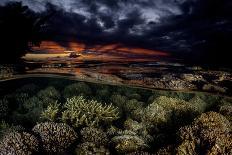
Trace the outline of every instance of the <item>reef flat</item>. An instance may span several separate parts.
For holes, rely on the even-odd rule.
[[[126,154],[135,155],[160,155],[165,154],[169,155],[198,154],[232,154],[231,127],[232,101],[231,97],[220,96],[202,92],[186,92],[166,91],[151,89],[145,89],[133,87],[86,82],[68,79],[69,78],[45,77],[34,77],[8,80],[0,83],[0,117],[1,121],[0,126],[0,154],[5,155],[9,154],[32,155],[42,154],[81,155],[97,154],[100,155],[122,155]]]

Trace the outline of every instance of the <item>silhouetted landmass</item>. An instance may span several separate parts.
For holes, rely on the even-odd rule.
[[[47,17],[43,17],[39,14],[34,12],[27,7],[28,6],[23,6],[21,2],[9,2],[4,6],[0,6],[0,53],[1,51],[0,62],[3,63],[8,63],[17,62],[19,61],[21,56],[23,56],[29,49],[30,51],[30,47],[35,45],[39,45],[42,38],[41,32],[43,31],[45,27],[44,23],[45,23]]]

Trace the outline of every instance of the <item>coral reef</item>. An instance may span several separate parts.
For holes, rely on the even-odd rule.
[[[41,119],[46,121],[50,121],[54,122],[58,119],[58,115],[60,110],[60,104],[57,103],[57,100],[54,104],[51,104],[47,107],[48,108],[44,110],[41,114]]]
[[[7,134],[2,140],[0,143],[0,151],[1,155],[30,155],[34,152],[38,150],[38,141],[35,136],[32,135],[28,133],[24,132],[21,133],[17,132],[14,132]]]
[[[108,105],[104,105],[94,100],[87,100],[82,97],[84,96],[77,96],[72,98],[68,99],[64,105],[65,110],[62,113],[62,121],[65,122],[72,124],[72,126],[77,127],[81,126],[79,125],[96,126],[100,124],[98,123],[108,123],[113,121],[114,120],[118,119],[118,111],[116,107],[112,106],[112,104]]]
[[[115,136],[111,139],[111,143],[112,143],[115,149],[118,153],[128,153],[136,151],[144,150],[144,149],[148,148],[148,146],[145,142],[142,137],[138,136],[135,132],[127,130],[123,131],[119,131],[116,136]]]
[[[148,127],[155,128],[165,127],[167,126],[178,127],[187,123],[192,120],[195,116],[199,114],[199,113],[194,106],[193,106],[189,103],[183,100],[164,96],[160,96],[153,101],[154,102],[150,104],[144,109],[143,114],[142,122],[148,126]]]
[[[169,145],[164,147],[163,147],[158,150],[155,154],[156,155],[176,155],[175,150],[175,146],[173,145]],[[181,154],[184,155],[191,155],[189,154]]]
[[[109,149],[108,149],[103,146],[96,146],[95,143],[90,142],[87,142],[83,143],[77,146],[75,153],[76,151],[76,155],[110,155],[110,153]]]
[[[11,116],[14,121],[17,122],[28,122],[35,123],[39,121],[40,121],[40,116],[43,110],[44,109],[43,104],[39,98],[35,96],[34,96],[23,102],[25,103],[20,104],[17,110],[13,112],[12,116]]]
[[[9,111],[8,104],[8,100],[4,98],[2,99],[0,99],[0,120],[6,117]]]
[[[124,104],[127,102],[128,98],[125,96],[118,94],[113,94],[110,98],[111,102],[115,105],[121,109],[123,109]]]
[[[189,126],[187,126],[180,128],[178,135],[179,138],[181,143],[180,144],[177,148],[177,153],[180,154],[186,153],[195,154],[231,154],[232,152],[231,129],[231,125],[230,123],[225,117],[218,113],[214,112],[206,112],[208,113],[203,113],[200,117],[196,118],[193,123]]]
[[[25,130],[25,128],[20,125],[11,125],[7,123],[4,121],[3,120],[0,124],[0,139],[1,139],[7,134],[13,132],[21,132]]]
[[[80,131],[83,143],[84,142],[91,142],[95,144],[96,146],[107,145],[109,141],[109,140],[106,134],[102,129],[91,127],[86,127],[84,128]]]
[[[43,107],[47,107],[49,104],[53,103],[57,100],[59,100],[61,95],[60,95],[59,91],[58,91],[53,87],[49,86],[51,87],[44,88],[46,89],[41,90],[37,93],[37,97],[40,99],[43,104]]]
[[[77,82],[79,83],[76,83],[69,85],[66,87],[65,88],[63,92],[64,99],[65,98],[70,98],[76,96],[82,95],[84,96],[88,96],[92,94],[92,90],[91,89],[86,83],[82,82]]]
[[[46,122],[44,123],[38,124],[33,128],[33,132],[39,135],[40,139],[42,143],[42,147],[46,152],[55,153],[63,152],[73,143],[74,143],[77,138],[77,135],[75,131],[69,126],[67,124],[61,123]]]
[[[219,113],[226,117],[231,123],[232,121],[232,103],[227,101],[222,100],[222,103],[219,107]]]

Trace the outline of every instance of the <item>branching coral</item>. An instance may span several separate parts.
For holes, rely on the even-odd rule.
[[[55,122],[57,120],[59,111],[60,111],[60,104],[57,103],[57,100],[54,104],[50,104],[47,108],[48,109],[46,109],[41,113],[41,117],[42,119],[47,121],[51,121]]]
[[[95,144],[97,146],[105,145],[108,144],[109,141],[106,134],[102,129],[90,127],[86,127],[82,129],[80,133],[81,133],[83,143],[84,142],[91,142]]]
[[[78,127],[81,125],[93,126],[97,126],[100,123],[106,123],[111,122],[114,120],[118,119],[118,109],[113,106],[111,105],[113,104],[108,105],[104,105],[94,100],[86,100],[81,96],[77,96],[72,98],[68,99],[64,105],[65,110],[62,113],[62,121],[69,123],[71,123],[74,127]]]
[[[69,126],[67,124],[61,123],[46,122],[44,123],[38,124],[33,128],[33,132],[34,132],[39,135],[41,140],[43,149],[47,152],[53,153],[62,152],[66,150],[77,138],[77,135],[75,131]]]
[[[7,123],[4,121],[3,120],[0,124],[0,139],[1,139],[7,134],[13,132],[21,132],[25,130],[25,128],[24,128],[20,125],[11,125]]]
[[[145,142],[142,137],[138,136],[135,132],[127,130],[119,132],[118,133],[118,134],[111,139],[111,143],[112,143],[115,149],[118,153],[128,153],[136,151],[139,151],[148,148],[148,146]]]
[[[177,153],[182,154],[186,152],[189,152],[193,154],[231,154],[232,150],[231,135],[231,124],[226,118],[219,114],[215,112],[206,112],[208,113],[203,113],[201,116],[194,120],[194,121],[191,126],[186,126],[181,128],[178,135],[180,139],[181,143],[177,148]]]
[[[30,155],[34,152],[38,150],[38,141],[35,136],[32,135],[28,133],[24,132],[21,133],[17,132],[14,132],[7,134],[3,139],[0,144],[0,151],[1,155]]]
[[[81,95],[88,96],[92,94],[92,90],[91,89],[87,84],[83,82],[78,82],[80,83],[76,83],[66,86],[68,87],[65,87],[63,94],[64,97],[66,98],[70,98],[72,97]]]

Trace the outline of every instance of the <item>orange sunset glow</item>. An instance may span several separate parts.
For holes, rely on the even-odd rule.
[[[38,52],[38,51],[52,54],[59,53],[63,53],[67,51],[74,51],[80,53],[85,50],[89,50],[97,53],[98,54],[115,54],[119,56],[120,55],[128,55],[147,56],[158,56],[165,57],[169,56],[169,54],[165,52],[158,51],[140,48],[130,47],[126,47],[120,44],[101,45],[97,45],[89,47],[82,43],[74,42],[65,43],[66,47],[61,44],[58,43],[53,41],[43,41],[39,47],[33,47],[33,51]]]

